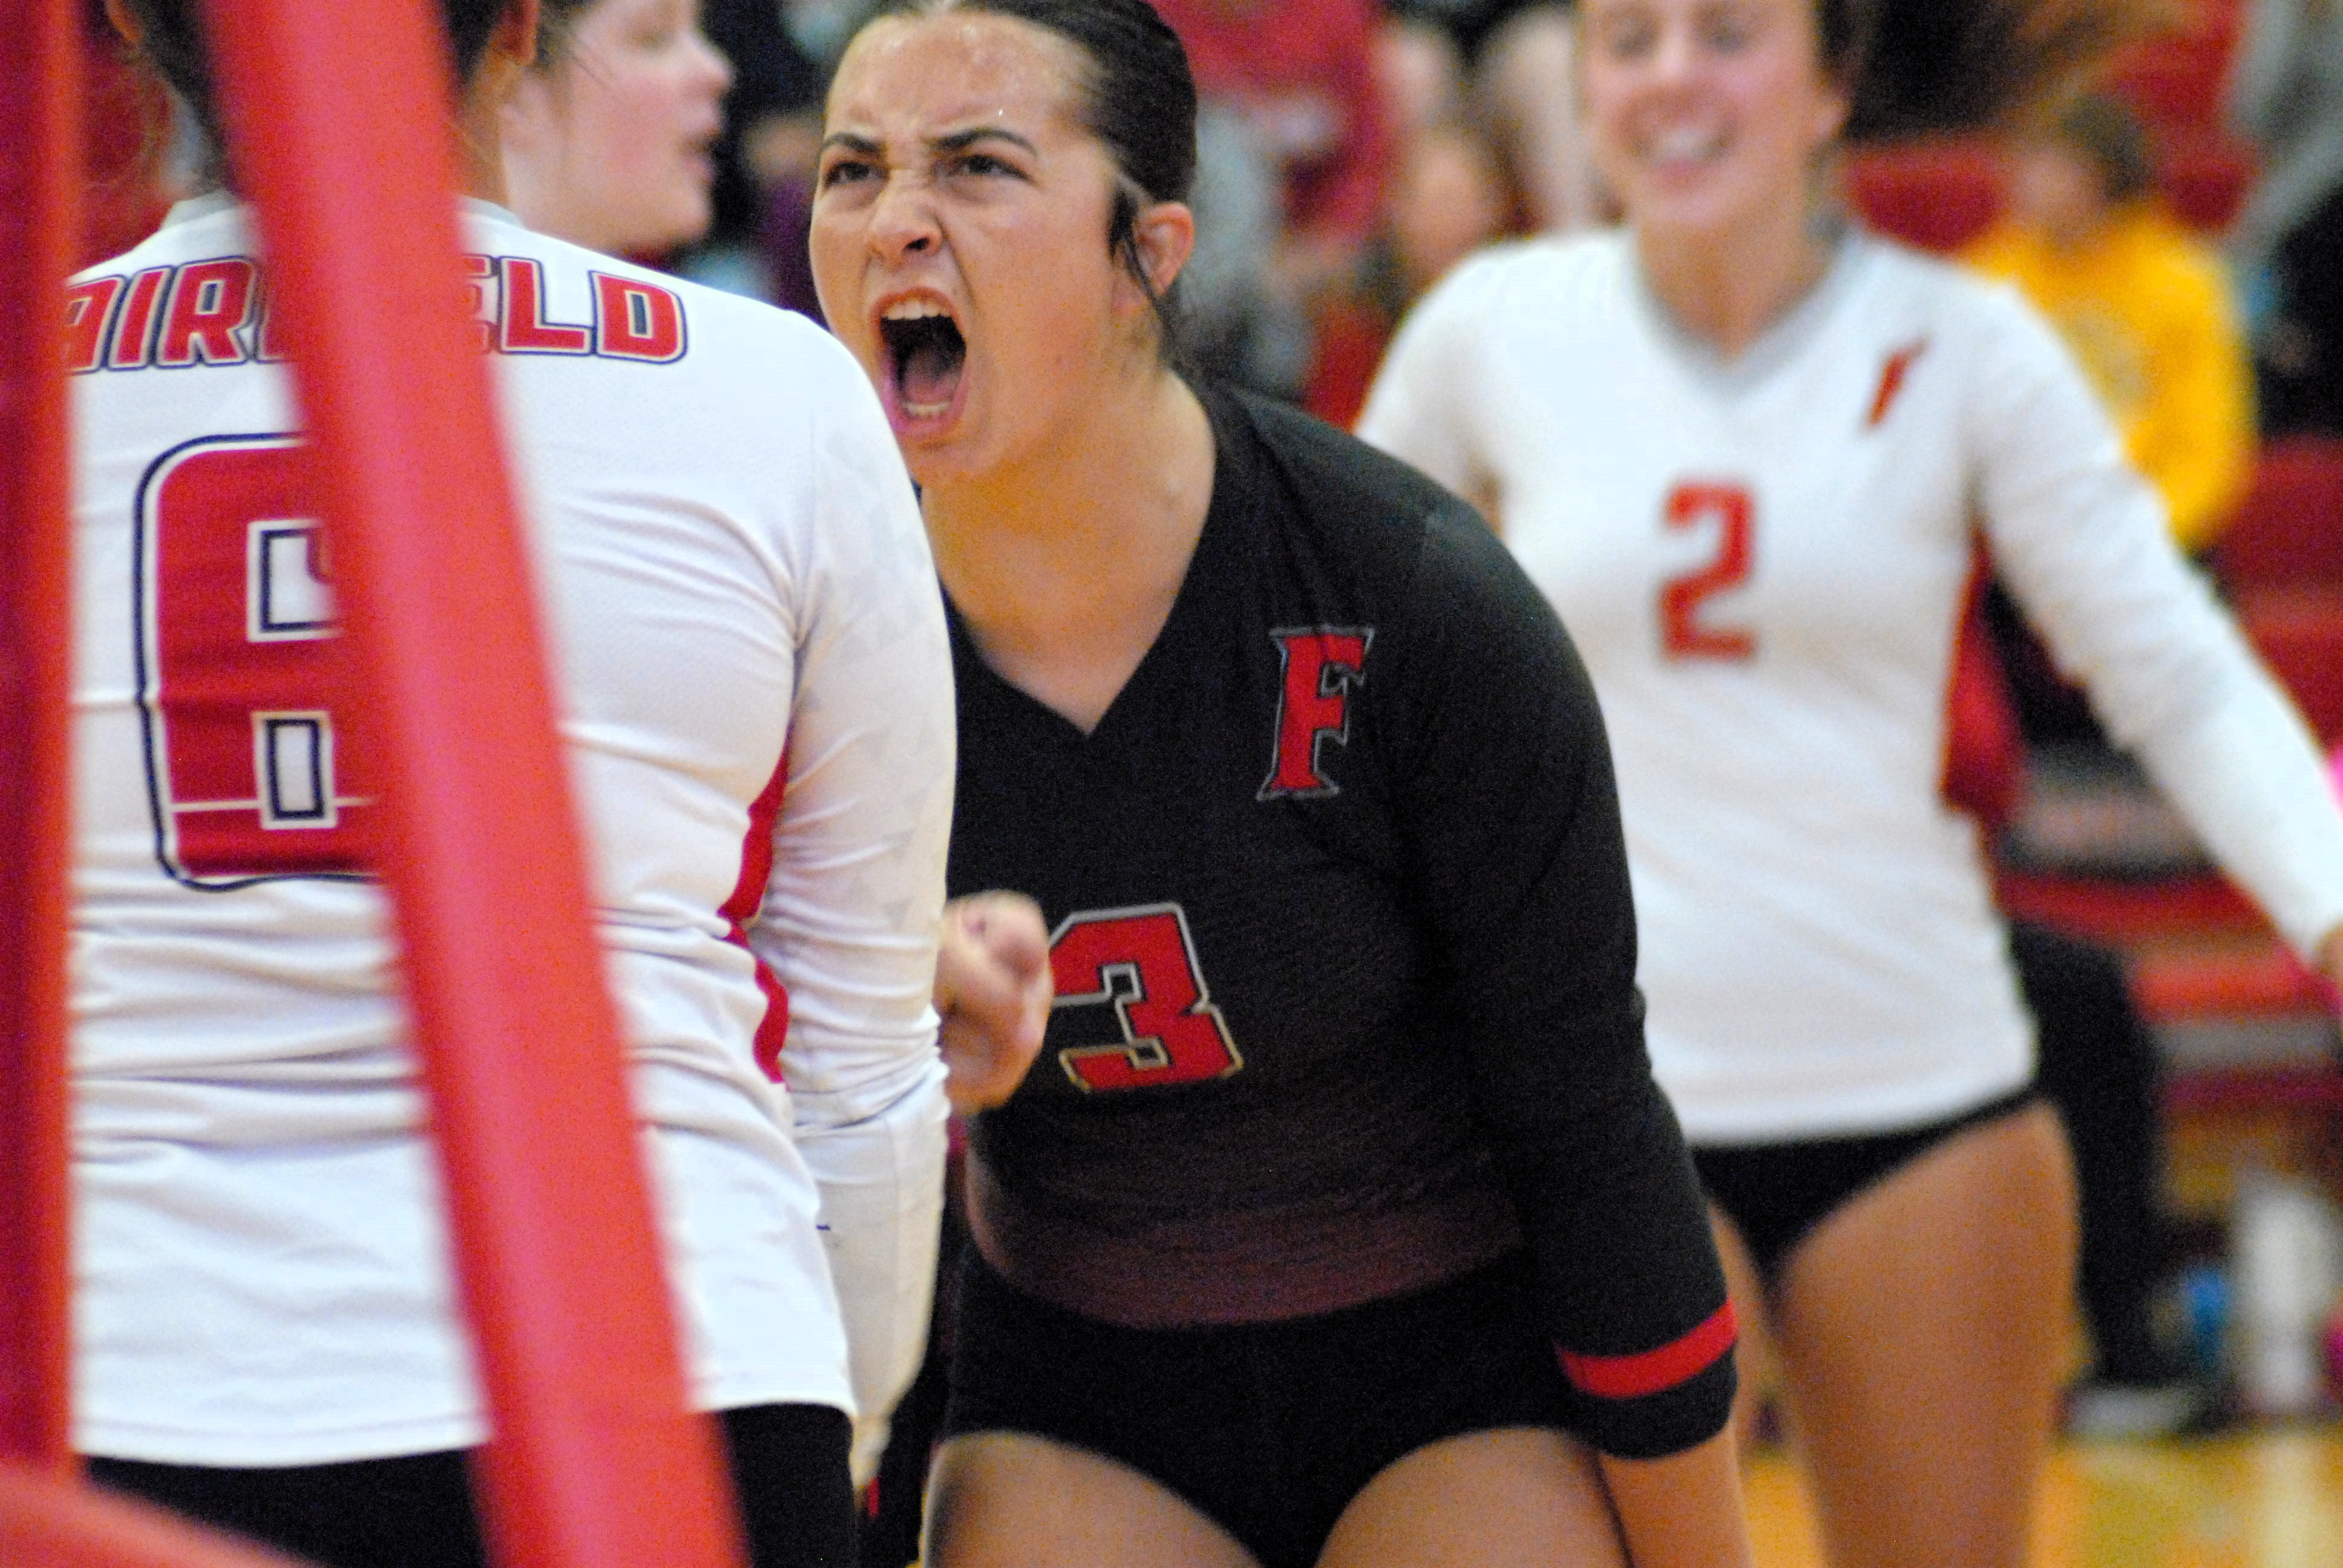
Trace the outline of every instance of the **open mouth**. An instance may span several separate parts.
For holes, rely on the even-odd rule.
[[[1677,128],[1646,138],[1643,147],[1645,161],[1661,169],[1688,170],[1704,167],[1719,160],[1725,148],[1726,139],[1723,132],[1717,129]]]
[[[902,414],[914,421],[933,418],[948,414],[959,391],[968,350],[961,330],[940,305],[927,301],[910,301],[890,307],[878,325],[888,354],[891,385]]]

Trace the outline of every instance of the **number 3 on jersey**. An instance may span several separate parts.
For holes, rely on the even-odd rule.
[[[1748,629],[1711,625],[1703,617],[1704,600],[1746,584],[1754,567],[1754,501],[1747,488],[1733,484],[1685,483],[1671,490],[1664,508],[1664,523],[1670,530],[1685,530],[1714,519],[1717,527],[1716,548],[1705,563],[1667,580],[1660,589],[1659,608],[1664,653],[1671,659],[1703,658],[1745,661],[1755,653],[1755,637]]]
[[[1236,1072],[1243,1065],[1218,1008],[1211,1002],[1182,907],[1168,903],[1071,915],[1052,933],[1051,957],[1056,994],[1052,1010],[1112,1003],[1122,1037],[1119,1043],[1061,1049],[1058,1058],[1075,1087],[1085,1091],[1107,1091],[1206,1081]]]
[[[160,859],[168,874],[189,886],[223,890],[269,878],[359,875],[369,793],[336,723],[347,709],[343,658],[302,449],[295,436],[246,436],[190,441],[158,458],[141,486],[137,516],[136,657],[149,788]]]

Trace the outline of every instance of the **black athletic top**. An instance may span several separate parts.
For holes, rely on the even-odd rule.
[[[952,616],[960,736],[950,890],[1018,888],[1039,900],[1051,926],[1057,999],[1041,1057],[1011,1101],[973,1124],[970,1206],[979,1245],[1011,1282],[1069,1308],[1138,1327],[1257,1322],[1315,1313],[1436,1283],[1528,1243],[1537,1261],[1543,1309],[1597,1446],[1638,1457],[1678,1451],[1719,1431],[1731,1404],[1733,1325],[1703,1206],[1674,1116],[1652,1081],[1643,1043],[1629,885],[1605,737],[1591,685],[1552,610],[1473,511],[1415,472],[1323,425],[1271,404],[1206,391],[1218,451],[1213,493],[1194,558],[1161,634],[1091,735],[994,675]]]

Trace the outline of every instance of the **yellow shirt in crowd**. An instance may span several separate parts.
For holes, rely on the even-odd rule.
[[[2167,503],[2173,536],[2190,552],[2205,549],[2227,525],[2248,479],[2255,442],[2249,362],[2226,275],[2212,252],[2149,202],[2120,209],[2097,236],[2071,250],[2054,246],[2043,234],[2005,221],[1972,245],[1965,257],[1981,271],[2013,283],[2057,327],[2117,421],[2133,461]]]

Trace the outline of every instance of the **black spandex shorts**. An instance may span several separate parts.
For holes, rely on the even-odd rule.
[[[230,1469],[176,1465],[95,1457],[86,1462],[92,1481],[297,1554],[327,1568],[488,1568],[463,1452],[444,1452],[309,1466]],[[724,1412],[721,1420],[750,1548],[751,1568],[855,1568],[857,1523],[849,1465],[851,1424],[842,1412],[825,1406],[789,1404],[749,1407]],[[659,1499],[646,1496],[641,1506],[656,1510]]]
[[[1774,1286],[1785,1256],[1822,1221],[1864,1191],[1960,1132],[2025,1109],[2038,1099],[2036,1089],[2030,1085],[1946,1121],[1885,1134],[1755,1145],[1711,1145],[1691,1151],[1698,1176],[1712,1203],[1734,1222],[1767,1288]]]
[[[1447,1283],[1326,1314],[1272,1323],[1161,1330],[1131,1329],[1079,1315],[1011,1287],[970,1247],[963,1266],[945,1433],[1024,1432],[1091,1450],[1135,1468],[1180,1495],[1238,1539],[1265,1568],[1311,1568],[1345,1506],[1383,1469],[1418,1448],[1462,1433],[1515,1426],[1566,1428],[1568,1390],[1534,1310],[1528,1255],[1517,1253]]]

